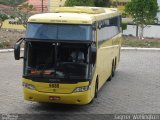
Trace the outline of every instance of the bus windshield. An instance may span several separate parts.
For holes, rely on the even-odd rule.
[[[42,24],[32,23],[28,23],[26,35],[26,38],[32,39],[36,39],[40,40],[38,39],[49,40],[91,40],[91,26],[87,25],[66,25],[62,24],[64,25],[58,24]]]
[[[26,42],[26,46],[25,57],[26,58],[24,62],[24,75],[26,76],[39,77],[47,78],[45,77],[55,78],[74,79],[88,79],[90,75],[89,74],[89,62],[88,64],[89,58],[89,46],[86,44],[77,44],[61,43],[43,42],[39,42],[33,41],[35,42]]]

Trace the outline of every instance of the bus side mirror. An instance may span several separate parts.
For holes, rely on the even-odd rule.
[[[91,64],[95,64],[96,60],[96,47],[91,47],[91,53],[90,60]]]
[[[24,38],[21,38],[15,43],[14,48],[14,56],[15,60],[19,60],[21,58],[20,55],[20,48],[22,41],[23,43]]]

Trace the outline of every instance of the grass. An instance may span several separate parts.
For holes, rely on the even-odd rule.
[[[146,38],[142,40],[135,38],[137,37],[129,36],[124,36],[123,39],[122,46],[125,47],[135,47],[150,48],[160,48],[160,39]]]

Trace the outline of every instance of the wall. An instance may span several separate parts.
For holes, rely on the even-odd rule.
[[[64,6],[66,0],[49,0],[49,12],[55,11],[54,10],[55,8]]]
[[[144,28],[144,37],[153,38],[160,38],[160,25],[148,25],[148,26]],[[123,31],[123,34],[126,35],[131,35],[136,36],[136,26],[134,25],[127,25],[127,29]],[[140,32],[140,27],[139,30]]]
[[[41,12],[42,8],[42,0],[29,0],[27,1],[30,5],[31,4],[37,9],[35,10]],[[48,0],[43,0],[43,8],[46,13],[48,10]]]

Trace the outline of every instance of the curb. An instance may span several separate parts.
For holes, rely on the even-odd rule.
[[[11,49],[2,49],[1,48],[0,53],[9,52],[13,52],[15,50]]]
[[[0,49],[0,53],[13,52],[15,50],[13,49]],[[23,49],[25,48],[21,48],[21,51],[25,50]]]
[[[130,50],[141,51],[160,51],[160,48],[143,48],[129,47],[121,47],[122,52],[123,51],[124,51],[128,50],[126,51]],[[15,50],[13,49],[0,49],[0,53],[12,52]],[[23,48],[20,50],[22,51],[25,49]]]
[[[145,48],[131,47],[121,47],[122,52],[123,51],[124,51],[128,50],[126,51],[130,50],[141,51],[160,51],[160,48]]]

